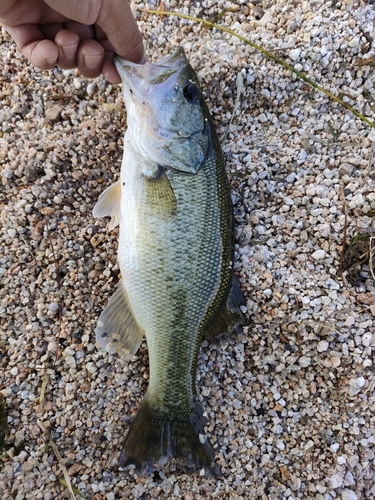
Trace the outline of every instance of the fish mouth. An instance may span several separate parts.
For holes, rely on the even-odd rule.
[[[153,142],[155,147],[164,147],[168,141],[178,138],[174,134],[165,129],[164,123],[160,120],[155,112],[154,107],[164,96],[171,92],[175,94],[179,86],[180,73],[187,67],[188,61],[183,48],[179,47],[175,52],[154,63],[148,61],[143,64],[139,64],[128,61],[117,55],[113,59],[121,78],[128,119],[128,125],[134,137],[134,142],[146,155],[146,143]]]
[[[152,86],[161,84],[168,81],[168,88],[171,84],[170,79],[174,74],[177,82],[179,73],[188,63],[183,47],[179,47],[175,52],[154,63],[147,61],[142,64],[133,63],[124,59],[117,55],[114,56],[114,62],[122,80],[133,96],[133,99],[140,100],[146,97]],[[161,87],[159,91],[164,91]]]
[[[197,98],[189,100],[183,91],[190,84],[195,87],[199,84],[195,81],[196,77],[188,62],[183,48],[179,47],[175,52],[154,63],[148,62],[137,64],[115,56],[114,61],[121,78],[125,105],[127,112],[127,125],[126,139],[138,154],[150,161],[184,171],[195,173],[205,158],[208,145],[205,123],[197,89]]]

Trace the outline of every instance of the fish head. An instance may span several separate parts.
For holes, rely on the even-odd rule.
[[[125,103],[127,111],[128,123],[127,135],[136,151],[147,160],[155,162],[162,166],[195,174],[206,160],[211,139],[209,115],[202,96],[202,92],[196,74],[188,62],[184,51],[181,46],[172,54],[155,63],[136,64],[115,56],[115,63],[122,80]]]

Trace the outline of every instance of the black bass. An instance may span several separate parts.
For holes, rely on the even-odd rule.
[[[221,148],[196,75],[187,60],[183,49],[179,48],[176,52],[156,63],[134,64],[115,56],[116,65],[122,80],[128,125],[124,141],[124,154],[119,182],[104,190],[92,212],[95,217],[111,216],[110,229],[119,225],[118,258],[122,279],[99,319],[96,334],[97,344],[108,352],[131,357],[137,350],[145,334],[148,346],[150,370],[148,389],[123,444],[119,462],[123,467],[134,466],[138,473],[147,474],[161,467],[172,457],[183,470],[190,472],[204,468],[207,475],[220,475],[220,470],[215,463],[213,449],[204,431],[205,420],[202,407],[196,397],[195,381],[198,352],[203,337],[211,338],[242,322],[240,305],[244,303],[243,295],[233,276],[232,265],[234,250],[232,208]]]

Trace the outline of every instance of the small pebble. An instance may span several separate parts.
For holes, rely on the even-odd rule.
[[[328,342],[325,340],[318,342],[317,348],[318,352],[323,352],[327,351],[327,350],[329,346],[329,342]]]
[[[341,499],[344,500],[358,500],[358,497],[356,493],[350,489],[344,488],[341,492]]]
[[[313,255],[311,255],[313,259],[318,261],[324,259],[326,255],[326,252],[323,250],[316,250],[316,251],[311,254]]]
[[[311,363],[311,358],[306,356],[301,356],[298,361],[298,364],[302,367],[304,368],[309,366]]]

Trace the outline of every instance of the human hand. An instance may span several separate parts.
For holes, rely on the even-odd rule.
[[[83,76],[94,78],[102,74],[112,83],[120,83],[120,78],[112,60],[114,51],[125,59],[139,63],[144,56],[142,36],[137,27],[136,22],[131,12],[128,0],[0,0],[0,22],[13,39],[24,56],[35,66],[42,69],[50,69],[57,65],[61,68],[67,69],[76,67]]]

